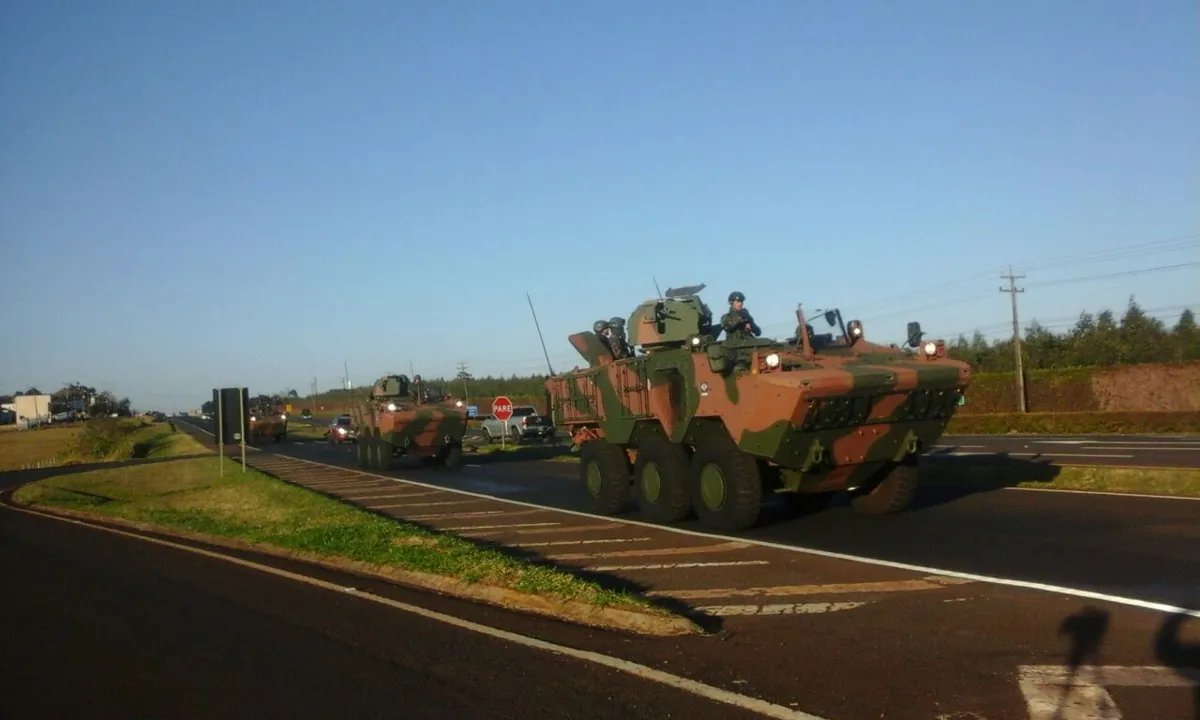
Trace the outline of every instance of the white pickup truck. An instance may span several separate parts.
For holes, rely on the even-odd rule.
[[[493,415],[486,416],[481,422],[481,430],[485,443],[500,442],[507,426],[506,442],[518,443],[527,438],[555,439],[555,428],[548,416],[538,415],[535,407],[528,405],[514,406],[512,416],[506,421],[501,421]]]

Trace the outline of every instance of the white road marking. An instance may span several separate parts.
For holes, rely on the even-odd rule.
[[[1123,716],[1105,687],[1193,687],[1200,684],[1200,673],[1193,670],[1168,668],[1159,666],[1080,666],[1073,676],[1069,667],[1046,665],[1023,665],[1018,668],[1018,684],[1026,702],[1030,720],[1120,720]]]
[[[438,494],[431,490],[430,492],[408,493],[373,495],[360,496],[344,495],[346,499],[357,501],[380,499],[397,499],[426,496]]]
[[[722,598],[744,596],[781,596],[905,592],[942,589],[950,585],[965,584],[969,581],[938,577],[934,576],[916,580],[826,584],[791,585],[754,587],[665,590],[657,590],[646,592],[646,596],[666,596],[678,599],[713,598]]]
[[[1091,490],[1078,490],[1055,488],[1044,488],[1023,487],[1019,488],[1003,488],[1007,490],[1014,490],[1028,492],[1038,492],[1055,493],[1078,494],[1092,496],[1101,496],[1127,498],[1137,498],[1159,500],[1200,501],[1200,496],[1169,495]]]
[[[739,550],[748,547],[747,543],[739,542],[729,542],[715,545],[674,547],[627,550],[593,553],[574,553],[546,556],[549,560],[583,560],[615,557],[664,556],[694,554],[706,554]]]
[[[812,603],[790,604],[704,606],[694,608],[694,611],[712,616],[744,616],[767,615],[806,614],[819,614],[853,609],[869,604],[869,602],[845,602],[841,603]]]
[[[567,656],[582,661],[606,667],[649,681],[676,688],[694,695],[773,718],[785,720],[826,720],[821,717],[713,686],[613,656],[554,643],[485,625],[320,579],[203,549],[111,528],[94,525],[70,518],[50,515],[4,505],[5,509],[57,520],[201,555],[297,582],[382,605],[475,633],[492,637],[526,647]]]
[[[990,456],[1001,455],[1013,457],[1036,457],[1059,458],[1065,457],[1127,459],[1136,457],[1132,454],[1109,454],[1087,453],[1063,453],[1051,451],[1043,452],[1009,452],[1005,451],[985,452],[969,451],[971,452],[955,452],[940,454],[944,456]]]
[[[645,541],[652,540],[648,537],[640,537],[638,538],[621,538],[578,540],[554,541],[531,543],[522,543],[518,546],[525,548],[532,547],[559,546],[568,546],[590,544],[602,544],[623,543]]]
[[[1200,451],[1200,447],[1159,446],[1137,445],[1090,445],[1088,449],[1101,450],[1152,450],[1156,452],[1161,451],[1192,452],[1194,453]]]
[[[739,566],[766,565],[771,563],[765,560],[747,561],[707,562],[676,563],[641,565],[613,565],[584,567],[585,571],[599,572],[612,571],[647,570],[680,569]]]
[[[499,502],[592,519],[600,519],[615,524],[639,527],[693,537],[714,538],[747,543],[793,553],[844,560],[861,564],[905,570],[919,573],[1039,591],[1054,594],[1096,600],[1169,614],[1181,614],[1200,619],[1200,611],[1175,605],[1103,593],[1053,584],[965,572],[805,547],[788,545],[758,539],[738,538],[710,532],[701,532],[618,517],[602,516],[584,512],[550,507],[524,501],[494,497],[402,478],[379,477],[406,484],[474,496],[489,497]],[[286,455],[291,460],[342,470],[336,466]],[[1181,499],[1196,500],[1200,498],[1149,496],[1158,499]],[[1078,491],[1030,489],[1041,492],[1084,492]],[[1122,493],[1103,493],[1103,494],[1127,496]]]
[[[471,499],[467,500],[436,501],[432,502],[405,503],[374,506],[377,508],[412,508],[423,507],[446,506],[478,503],[482,501],[478,499]]]
[[[1033,440],[1032,443],[1039,444],[1052,444],[1075,445],[1089,444],[1089,440]]]
[[[540,523],[530,523],[474,526],[463,526],[443,528],[437,530],[446,532],[459,531],[484,530],[514,528],[523,528],[553,526],[561,525],[561,523],[553,522],[544,522]]]

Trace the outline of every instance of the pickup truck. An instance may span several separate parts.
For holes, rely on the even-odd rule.
[[[485,443],[499,442],[505,434],[505,427],[507,424],[507,435],[506,442],[518,443],[525,438],[541,438],[545,440],[555,439],[556,430],[549,417],[537,414],[535,406],[514,406],[512,416],[506,421],[502,421],[491,415],[484,418],[481,425],[481,430]]]

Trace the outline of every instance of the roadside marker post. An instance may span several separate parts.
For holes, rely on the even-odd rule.
[[[492,407],[492,415],[504,423],[502,437],[502,450],[506,445],[506,441],[508,433],[508,426],[507,421],[513,416],[513,404],[507,396],[498,396],[493,400]]]

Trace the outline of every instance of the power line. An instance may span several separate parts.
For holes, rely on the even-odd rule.
[[[1122,271],[1061,279],[1044,281],[1030,284],[1031,287],[1050,285],[1057,285],[1118,277],[1133,276],[1157,272],[1200,266],[1200,262],[1190,262],[1132,270]]]
[[[1008,275],[1001,274],[1001,278],[1009,281],[1009,288],[1001,286],[999,290],[1010,294],[1012,303],[1012,325],[1015,360],[1015,365],[1019,412],[1026,413],[1025,391],[1023,374],[1021,346],[1018,316],[1017,294],[1026,291],[1022,288],[1018,289],[1015,283],[1016,279],[1023,279],[1026,275],[1014,275],[1010,266]]]

